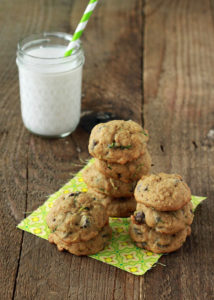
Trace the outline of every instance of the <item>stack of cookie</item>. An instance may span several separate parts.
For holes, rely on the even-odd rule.
[[[129,230],[131,238],[135,241],[137,246],[151,251],[157,253],[165,253],[174,251],[181,247],[187,237],[191,232],[190,226],[193,220],[194,215],[193,214],[191,199],[191,193],[189,188],[180,175],[170,174],[161,173],[157,175],[144,176],[137,184],[134,194],[137,202],[136,212],[131,217],[130,230]]]
[[[112,231],[109,225],[107,213],[104,207],[94,196],[89,193],[82,193],[78,192],[76,193],[72,193],[68,195],[63,195],[58,198],[47,216],[47,223],[51,231],[49,238],[49,242],[56,244],[59,251],[66,250],[75,255],[85,255],[94,254],[100,251],[104,248],[111,237]]]
[[[115,120],[105,123],[101,123],[94,127],[91,133],[89,141],[89,151],[91,155],[95,157],[95,163],[83,171],[83,178],[89,188],[89,191],[101,199],[104,206],[106,207],[108,215],[114,217],[129,217],[136,207],[136,202],[133,195],[137,180],[141,178],[142,175],[148,174],[151,166],[151,159],[147,149],[148,133],[138,124],[132,121]]]

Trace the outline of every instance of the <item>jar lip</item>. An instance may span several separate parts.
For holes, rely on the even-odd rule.
[[[38,33],[32,34],[22,39],[18,42],[17,49],[17,53],[22,56],[28,57],[32,59],[36,62],[37,61],[41,61],[39,62],[45,61],[50,63],[54,63],[55,59],[58,63],[61,62],[65,62],[70,61],[74,59],[76,59],[76,57],[82,50],[82,42],[79,40],[75,42],[77,46],[70,56],[65,57],[63,56],[47,58],[49,57],[40,57],[29,54],[27,52],[25,49],[29,46],[34,44],[36,45],[40,43],[45,41],[49,42],[50,38],[54,38],[54,37],[70,42],[72,38],[72,35],[67,33],[59,32],[44,32],[42,33]]]

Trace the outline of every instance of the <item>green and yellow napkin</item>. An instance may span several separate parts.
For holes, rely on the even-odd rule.
[[[142,275],[146,272],[156,263],[157,263],[162,254],[155,254],[149,251],[136,247],[130,238],[128,232],[129,222],[129,218],[110,218],[110,225],[113,231],[112,239],[108,246],[102,251],[94,255],[90,255],[90,257],[101,261],[105,263],[109,264],[136,275]],[[85,192],[87,191],[87,187],[82,178],[81,171],[58,191],[50,196],[46,202],[25,219],[21,221],[17,227],[32,234],[47,240],[50,233],[50,231],[46,223],[46,216],[56,199],[62,194],[80,191]],[[192,201],[194,209],[207,197],[192,196]],[[89,163],[89,164],[93,163],[93,158]]]

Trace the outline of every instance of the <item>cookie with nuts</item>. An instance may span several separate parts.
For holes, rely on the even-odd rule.
[[[140,225],[133,222],[131,222],[129,229],[129,233],[132,240],[135,242],[138,247],[143,248],[147,250],[149,250],[155,253],[167,253],[175,251],[181,247],[185,241],[187,237],[191,233],[191,229],[188,225],[182,230],[174,234],[164,234],[156,231],[152,228],[148,227],[145,223]]]
[[[109,225],[105,225],[99,232],[98,235],[97,235],[93,238],[84,242],[80,241],[75,243],[69,243],[69,242],[59,238],[57,235],[52,235],[48,238],[50,243],[54,243],[56,244],[59,251],[67,250],[69,252],[78,256],[87,255],[89,255],[97,253],[105,248],[111,238],[112,234],[112,230]]]
[[[51,232],[49,239],[56,240],[55,236],[61,240],[65,243],[69,243],[84,242],[94,238],[98,235],[101,229],[108,224],[108,216],[103,205],[97,200],[95,196],[89,193],[82,193],[78,192],[76,193],[72,193],[60,196],[55,202],[53,206],[48,214],[46,219],[48,227],[50,228]]]
[[[157,210],[162,211],[172,211],[180,209],[188,203],[191,199],[191,192],[189,188],[180,175],[175,174],[171,174],[159,173],[160,174],[155,174],[144,176],[138,182],[134,192],[135,197],[137,202],[142,203],[148,207],[152,207]]]
[[[193,210],[193,206],[191,202],[188,202],[187,204],[180,209],[175,211],[158,211],[151,207],[148,207],[141,203],[138,203],[137,206],[136,210],[134,213],[134,218],[136,223],[139,224],[145,223],[150,227],[154,229],[158,232],[168,234],[173,234],[179,231],[184,229],[187,225],[191,225],[193,221],[194,215]]]
[[[83,170],[82,174],[84,181],[88,186],[90,188],[98,192],[109,196],[114,198],[129,197],[133,196],[134,189],[136,184],[136,182],[131,182],[127,183],[111,178],[107,177],[100,172],[95,168],[94,164],[93,164]]]
[[[129,121],[119,120],[114,120],[106,123],[101,123],[95,126],[92,130],[89,141],[89,153],[96,158],[110,162],[115,162],[120,164],[124,164],[135,159],[145,152],[146,147],[146,143],[148,140],[148,132],[135,122],[130,120]]]
[[[125,182],[130,182],[139,180],[142,176],[148,174],[150,170],[151,166],[151,157],[147,149],[146,148],[145,153],[142,154],[137,158],[125,164],[113,163],[103,160],[95,159],[95,167],[102,173],[106,176],[118,180]]]

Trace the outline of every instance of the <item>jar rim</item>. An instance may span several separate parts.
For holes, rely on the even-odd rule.
[[[70,42],[72,38],[72,35],[67,33],[59,32],[44,32],[42,33],[38,33],[32,34],[20,40],[17,45],[17,55],[19,55],[31,58],[35,62],[39,62],[45,61],[50,63],[54,63],[55,60],[58,63],[62,63],[70,61],[76,59],[78,55],[83,50],[82,48],[82,44],[80,40],[76,41],[77,46],[70,56],[51,57],[52,58],[46,57],[40,57],[32,55],[28,53],[27,54],[26,48],[29,46],[41,44],[43,42],[50,42],[50,39],[55,37],[61,39],[65,41]]]

